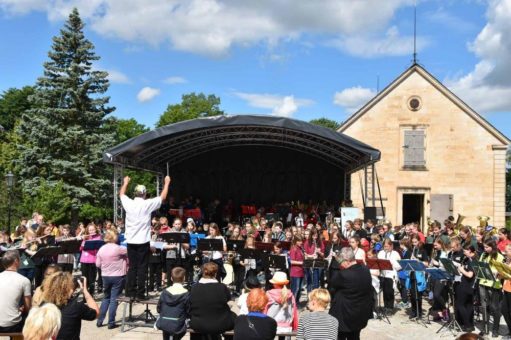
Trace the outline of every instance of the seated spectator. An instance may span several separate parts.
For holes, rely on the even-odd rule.
[[[101,271],[104,292],[104,296],[101,303],[100,312],[97,322],[97,327],[101,327],[108,311],[108,329],[112,329],[116,327],[115,323],[115,319],[117,308],[117,298],[122,291],[125,285],[125,279],[127,271],[127,248],[117,245],[118,238],[117,233],[112,230],[108,230],[105,234],[104,241],[107,243],[99,249],[96,258],[96,267]]]
[[[328,291],[322,288],[318,288],[309,293],[308,300],[308,309],[312,312],[308,313],[304,313],[300,318],[297,333],[297,340],[310,340],[314,339],[331,340],[337,340],[338,334],[338,322],[336,318],[328,314],[327,309],[331,299]]]
[[[41,304],[42,292],[42,285],[38,287],[37,287],[33,295],[32,300],[32,305],[34,306],[38,306]],[[45,279],[49,276],[57,272],[61,272],[63,270],[62,269],[59,265],[55,264],[50,264],[46,269],[44,273],[44,279]]]
[[[20,265],[20,256],[18,250],[9,250],[1,257],[1,264],[5,270],[0,275],[0,290],[2,297],[0,300],[0,332],[4,333],[13,332],[21,332],[25,321],[24,317],[28,312],[31,306],[31,284],[29,280],[17,272]],[[20,302],[23,305],[20,307]]]
[[[32,308],[26,320],[23,330],[23,334],[24,340],[42,340],[55,339],[61,326],[61,311],[53,304],[47,303],[40,307],[36,307]]]
[[[83,295],[85,302],[79,301],[77,296],[74,296],[75,285],[71,274],[67,272],[58,272],[51,275],[44,280],[42,291],[42,302],[55,304],[61,310],[62,318],[62,326],[57,336],[56,340],[80,340],[81,324],[81,320],[86,320],[91,321],[96,319],[99,314],[99,308],[91,295],[87,289],[87,282],[85,277],[78,281],[79,286],[83,291]]]
[[[187,329],[186,320],[188,316],[190,293],[184,288],[183,284],[185,280],[186,270],[181,267],[176,267],[172,269],[171,274],[172,285],[163,291],[158,301],[157,310],[160,316],[156,322],[156,327],[163,331],[163,340],[168,340],[172,337],[173,340],[179,340],[186,335]]]
[[[278,333],[285,332],[291,332],[297,329],[298,323],[298,311],[294,297],[291,291],[286,286],[289,282],[286,272],[276,271],[270,282],[275,287],[266,293],[269,300],[264,313],[276,320],[278,326],[277,331]]]
[[[217,281],[216,277],[218,270],[218,265],[213,262],[209,262],[203,265],[202,278],[192,288],[190,294],[190,327],[195,331],[191,335],[190,340],[201,339],[220,339],[220,335],[224,332],[233,329],[236,316],[230,309],[228,303],[231,298],[230,292],[226,285]]]
[[[239,315],[245,315],[249,313],[247,305],[247,299],[248,295],[252,289],[259,288],[261,288],[261,285],[259,281],[256,276],[252,275],[249,275],[245,281],[244,288],[244,292],[240,296],[238,299],[237,304],[239,308]]]
[[[268,298],[263,290],[259,288],[255,288],[249,291],[246,301],[249,313],[246,315],[240,315],[236,318],[234,330],[234,340],[272,340],[275,338],[277,330],[277,324],[275,320],[263,313],[262,313],[268,302]]]

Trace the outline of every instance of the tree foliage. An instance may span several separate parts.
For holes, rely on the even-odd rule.
[[[309,121],[309,123],[316,125],[317,125],[331,129],[335,131],[337,131],[339,128],[341,124],[333,120],[326,118],[323,117],[323,118],[314,119]]]
[[[102,152],[114,144],[113,136],[104,127],[105,117],[115,109],[108,106],[109,97],[104,96],[109,86],[106,72],[92,70],[92,64],[100,58],[95,54],[93,44],[85,38],[83,31],[84,25],[75,8],[70,15],[59,35],[53,38],[53,45],[48,54],[50,60],[44,63],[44,75],[37,80],[34,95],[29,98],[32,108],[25,112],[17,130],[22,142],[18,147],[20,154],[19,170],[20,181],[25,193],[30,194],[39,192],[43,181],[53,188],[61,181],[61,188],[71,200],[71,206],[73,222],[77,223],[78,211],[84,203],[96,204],[105,204],[111,190],[111,181],[105,174],[106,168],[102,161]]]
[[[198,118],[215,116],[225,114],[220,108],[221,99],[211,94],[207,96],[203,93],[195,94],[197,93],[183,94],[181,103],[169,105],[164,113],[160,117],[156,125],[159,127],[187,120]]]
[[[34,93],[34,88],[30,86],[26,86],[20,89],[14,88],[10,88],[2,93],[0,97],[0,124],[7,132],[13,129],[17,120],[21,117],[24,112],[31,108],[31,105],[28,98]]]

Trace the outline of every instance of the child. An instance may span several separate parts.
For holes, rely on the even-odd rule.
[[[189,306],[189,301],[190,293],[184,288],[183,284],[185,280],[186,270],[181,267],[174,267],[171,272],[171,279],[173,284],[162,292],[157,306],[157,310],[160,315],[156,323],[156,327],[163,331],[163,340],[170,340],[171,335],[173,340],[179,340],[185,336],[187,331],[187,325],[185,321],[188,317],[187,313]]]
[[[269,282],[273,284],[273,288],[266,293],[269,300],[264,313],[276,320],[278,326],[277,331],[278,333],[295,331],[298,325],[298,312],[294,296],[290,290],[286,286],[289,282],[286,272],[277,271]]]
[[[326,311],[330,302],[330,293],[325,289],[319,288],[309,292],[308,303],[308,309],[312,312],[303,314],[300,318],[297,333],[297,340],[318,339],[318,338],[326,340],[336,340],[338,337],[338,320]]]

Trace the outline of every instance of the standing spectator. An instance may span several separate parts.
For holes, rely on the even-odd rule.
[[[6,333],[9,332],[21,332],[23,328],[25,320],[22,314],[26,315],[31,307],[31,284],[29,280],[17,272],[20,265],[20,258],[18,250],[9,250],[1,257],[1,263],[5,270],[0,273],[0,290],[2,297],[0,300],[0,332]],[[20,309],[20,301],[23,301],[23,305]]]
[[[61,313],[58,308],[53,304],[47,303],[40,307],[36,307],[32,308],[26,320],[23,330],[23,334],[24,340],[42,340],[55,339],[61,327]]]
[[[352,249],[346,247],[341,250],[338,260],[343,269],[335,272],[329,285],[329,289],[333,297],[331,307],[329,313],[339,321],[338,336],[338,340],[359,340],[361,330],[367,326],[368,319],[372,317],[373,299],[371,279],[371,275],[369,269],[357,263]]]
[[[231,295],[226,285],[217,281],[216,278],[218,270],[218,265],[213,262],[209,262],[203,265],[203,275],[199,282],[192,287],[190,294],[190,327],[195,331],[191,335],[190,340],[201,339],[213,340],[220,339],[220,336],[223,332],[234,329],[234,321],[236,316],[230,309],[228,303],[231,299]]]
[[[235,319],[234,336],[234,340],[272,340],[275,338],[277,329],[277,324],[275,320],[262,312],[265,308],[268,302],[268,298],[263,290],[259,288],[256,288],[251,290],[247,297],[247,305],[249,313],[246,315],[240,315]]]
[[[42,302],[55,304],[60,309],[62,317],[61,323],[62,325],[56,340],[80,340],[81,326],[81,320],[86,320],[91,321],[96,319],[99,313],[99,308],[91,295],[87,289],[87,282],[85,277],[78,281],[80,287],[83,291],[83,295],[85,302],[78,300],[78,296],[74,296],[75,285],[71,274],[67,272],[58,272],[51,275],[45,279],[42,288],[43,293],[42,298]]]
[[[327,309],[331,299],[328,290],[321,288],[312,291],[308,297],[308,309],[312,312],[303,314],[300,318],[297,333],[297,340],[337,340],[338,334],[338,322],[336,318],[328,314]]]
[[[278,325],[277,330],[279,333],[284,332],[291,332],[296,330],[298,326],[298,311],[294,296],[290,290],[288,290],[286,286],[289,282],[286,273],[278,270],[270,281],[273,285],[273,289],[269,290],[267,294],[269,300],[264,313],[275,319]]]
[[[116,232],[112,229],[106,231],[104,240],[107,243],[99,249],[96,258],[96,266],[101,270],[104,289],[104,296],[101,304],[99,316],[97,322],[97,326],[101,327],[108,311],[109,315],[108,320],[108,329],[115,329],[115,318],[117,307],[117,298],[124,288],[127,269],[127,248],[117,245],[118,237]]]
[[[172,337],[173,340],[181,340],[186,334],[187,329],[186,320],[188,316],[188,311],[190,300],[190,294],[183,286],[186,274],[186,270],[181,267],[176,267],[172,269],[171,274],[172,285],[163,291],[158,301],[157,310],[160,316],[156,322],[156,328],[163,330],[163,340],[168,340]]]
[[[130,265],[128,271],[126,295],[134,299],[145,300],[145,282],[147,275],[147,270],[149,259],[151,234],[151,213],[159,208],[167,196],[169,187],[171,180],[169,176],[165,177],[163,189],[159,197],[146,200],[146,188],[142,185],[138,185],[135,189],[135,197],[133,200],[126,196],[126,192],[131,178],[126,175],[119,193],[122,204],[126,212],[125,238],[127,243],[128,255]]]

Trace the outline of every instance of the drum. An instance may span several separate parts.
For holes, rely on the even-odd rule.
[[[223,266],[226,273],[226,275],[222,282],[223,283],[227,285],[231,285],[234,281],[234,273],[232,265],[228,263],[224,263]]]

